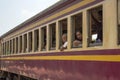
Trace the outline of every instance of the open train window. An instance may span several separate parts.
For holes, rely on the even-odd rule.
[[[103,42],[103,21],[102,23],[103,19],[103,15],[102,12],[103,14],[102,6],[97,7],[93,8],[88,11],[88,24],[89,22],[88,31],[88,44],[89,48],[91,46],[101,46]]]
[[[55,50],[56,44],[56,23],[51,24],[49,25],[50,29],[50,35],[49,33],[50,39],[50,50]]]
[[[24,51],[22,52],[27,52],[27,34],[24,34]]]
[[[7,41],[7,54],[10,54],[9,49],[9,41]]]
[[[28,46],[29,44],[28,51],[31,52],[32,52],[33,40],[33,36],[32,32],[29,32],[28,35],[28,39],[29,41]]]
[[[46,27],[47,26],[41,28],[41,35],[42,33],[41,37],[42,35],[41,39],[42,41],[41,45],[41,49],[42,51],[46,51],[47,41],[46,39],[47,37],[46,33],[47,35],[46,31],[47,33],[46,29],[47,31]]]
[[[38,29],[34,31],[34,51],[38,51],[39,49],[39,29]]]
[[[4,45],[5,46],[4,49],[4,53],[6,56],[6,41]]]
[[[120,44],[120,0],[118,0],[117,4],[118,2],[117,10],[118,8],[118,44]]]
[[[67,49],[67,27],[68,23],[67,25],[67,19],[62,19],[64,20],[59,21],[60,33],[60,48],[61,52],[64,46],[64,49]]]
[[[82,47],[82,13],[78,13],[80,14],[77,14],[73,16],[72,17],[72,47],[75,48]]]
[[[20,54],[22,51],[22,47],[23,41],[22,40],[22,36],[20,36],[20,42],[19,46]]]
[[[10,40],[10,55],[12,52],[12,40]]]
[[[13,55],[15,52],[15,39],[13,39]]]
[[[18,53],[18,37],[16,37],[16,53]]]
[[[2,51],[2,56],[3,54],[3,50],[4,52],[3,47],[3,42],[2,45],[1,49]]]
[[[4,44],[4,55],[6,55],[6,41]]]
[[[5,49],[5,41],[3,44],[3,54],[4,56],[6,52]]]
[[[8,42],[6,40],[5,44],[6,42],[6,56],[8,53]]]

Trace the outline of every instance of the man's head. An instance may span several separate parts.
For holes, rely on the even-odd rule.
[[[78,40],[82,40],[82,35],[80,31],[77,31],[76,33],[76,37]]]
[[[65,32],[62,36],[62,39],[63,43],[67,41],[67,34]]]

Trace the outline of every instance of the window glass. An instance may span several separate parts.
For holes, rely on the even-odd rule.
[[[98,6],[100,7],[93,8],[88,11],[88,18],[89,16],[88,21],[89,24],[88,29],[88,46],[101,46],[103,41],[103,21],[102,23],[103,19],[103,15],[102,12],[103,14],[102,6]]]
[[[65,49],[67,49],[67,43],[68,45],[67,38],[67,27],[68,23],[67,25],[67,19],[62,19],[64,20],[59,21],[60,33],[60,50],[63,51]]]
[[[56,44],[56,23],[51,24],[49,25],[50,29],[50,50],[55,50]]]
[[[29,32],[28,35],[29,40],[28,38],[29,42],[28,46],[29,45],[28,51],[31,52],[32,52],[32,48],[33,44],[32,46],[33,41],[32,37],[33,39],[33,35],[32,32]]]
[[[80,14],[77,14],[73,16],[72,17],[72,46],[73,48],[82,47],[82,13],[78,13]]]
[[[38,51],[39,49],[39,29],[38,29],[34,31],[34,51]]]
[[[42,29],[41,32],[42,36],[41,34],[42,38],[42,43],[41,44],[42,48],[41,46],[43,52],[44,51],[46,50],[47,43],[47,39],[46,41],[47,35],[46,36],[47,32],[46,34],[47,30],[46,32],[46,26],[44,27],[40,29]]]

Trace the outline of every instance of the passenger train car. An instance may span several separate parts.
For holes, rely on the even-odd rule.
[[[6,79],[17,80],[120,80],[120,0],[60,0],[60,1],[29,19],[3,35],[0,38],[1,55],[0,58],[0,76]],[[63,46],[66,41],[66,47]],[[64,33],[65,35],[63,39]]]

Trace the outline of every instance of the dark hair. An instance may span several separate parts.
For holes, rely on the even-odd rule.
[[[75,39],[78,40],[79,40],[76,35],[77,32],[80,32],[81,34],[83,33],[79,30],[76,30],[75,35]]]
[[[99,9],[98,14],[102,16],[102,10],[100,10]]]
[[[81,30],[77,30],[76,29],[75,34],[78,32],[80,32],[82,35],[82,31]]]

